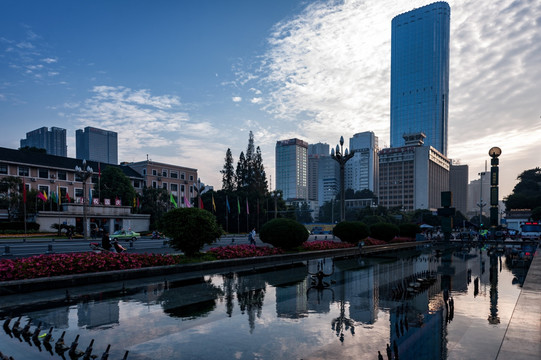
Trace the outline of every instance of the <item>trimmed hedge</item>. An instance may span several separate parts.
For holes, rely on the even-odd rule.
[[[302,245],[308,238],[309,234],[305,226],[294,220],[283,218],[276,218],[264,224],[259,234],[262,241],[276,247],[284,249],[293,249]]]
[[[4,231],[8,230],[21,231],[23,231],[24,233],[25,225],[24,221],[19,221],[17,222],[1,222],[0,225],[0,230]],[[40,227],[41,226],[37,223],[33,222],[28,222],[27,221],[26,226],[27,231],[38,231]]]
[[[370,235],[369,227],[365,224],[359,221],[344,221],[339,223],[335,226],[333,230],[333,234],[339,238],[342,242],[346,242],[352,244],[356,244]]]
[[[406,223],[404,224],[400,224],[399,226],[400,236],[402,237],[415,238],[417,233],[421,232],[420,226],[416,224],[410,223]]]
[[[387,223],[378,223],[370,226],[370,231],[371,237],[388,242],[390,242],[394,237],[399,235],[400,231],[397,225]]]

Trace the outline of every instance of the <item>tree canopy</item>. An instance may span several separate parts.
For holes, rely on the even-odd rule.
[[[95,183],[94,189],[97,193],[99,191],[100,200],[107,199],[114,199],[119,198],[122,202],[123,205],[130,205],[135,197],[136,193],[128,177],[118,167],[108,166],[101,172],[101,179],[99,183]]]
[[[533,169],[527,170],[521,173],[516,179],[520,181],[515,186],[512,193],[506,198],[504,200],[507,210],[514,209],[534,209],[541,206],[541,168],[538,167]]]

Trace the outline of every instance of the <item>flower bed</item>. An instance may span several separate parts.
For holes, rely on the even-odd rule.
[[[363,240],[366,246],[367,245],[382,245],[386,244],[386,242],[382,240],[376,239],[371,237],[367,237],[367,238]]]
[[[329,241],[312,241],[310,242],[304,242],[301,247],[303,251],[308,251],[325,250],[343,248],[348,248],[355,247],[356,245],[348,243],[337,242]]]
[[[252,245],[227,245],[229,246],[212,248],[206,252],[215,255],[217,259],[229,259],[250,257],[259,256],[264,256],[282,254],[284,251],[278,248],[264,247],[259,247]]]
[[[0,281],[4,281],[77,274],[83,273],[100,272],[112,270],[122,270],[156,266],[173,265],[178,263],[179,257],[170,255],[154,254],[100,253],[87,252],[89,253],[59,254],[42,255],[16,259],[4,259],[0,260]]]

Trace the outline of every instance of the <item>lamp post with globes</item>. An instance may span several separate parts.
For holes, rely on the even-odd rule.
[[[86,160],[83,160],[82,164],[82,168],[78,166],[75,167],[75,172],[81,179],[83,183],[83,232],[84,240],[87,241],[87,207],[86,184],[87,180],[91,177],[93,173],[93,169],[89,166],[86,165]]]
[[[348,149],[343,150],[344,139],[342,135],[340,138],[340,145],[336,145],[336,150],[331,148],[331,158],[338,162],[340,169],[340,204],[341,212],[340,217],[341,221],[345,221],[345,166],[346,162],[354,156],[354,150],[348,153]]]

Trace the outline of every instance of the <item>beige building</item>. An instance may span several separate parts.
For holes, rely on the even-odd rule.
[[[148,230],[150,219],[149,215],[132,214],[131,210],[133,199],[108,199],[102,203],[98,200],[98,195],[93,186],[99,182],[99,172],[110,166],[117,167],[127,176],[136,190],[140,192],[145,179],[137,172],[130,167],[87,161],[85,165],[94,171],[84,187],[82,179],[75,170],[76,166],[83,167],[82,160],[71,158],[5,148],[0,148],[0,179],[9,176],[19,178],[23,181],[27,190],[36,190],[50,197],[53,192],[60,195],[60,206],[52,206],[33,209],[32,213],[36,212],[35,221],[40,224],[40,229],[47,231],[53,223],[64,223],[75,226],[77,231],[83,232],[83,204],[87,202],[91,193],[93,200],[88,208],[87,225],[88,234],[93,227],[104,228],[110,231],[125,228],[130,228],[135,231],[144,231]]]
[[[172,194],[179,207],[184,205],[185,199],[191,202],[197,195],[196,190],[198,186],[198,180],[197,169],[162,163],[148,160],[144,161],[127,163],[122,163],[138,173],[144,179],[141,188],[135,188],[141,194],[143,186],[154,188],[161,188],[165,189]]]
[[[406,146],[402,147],[382,149],[379,153],[379,205],[387,207],[401,207],[406,211],[412,211],[418,209],[428,209],[435,210],[441,206],[441,191],[449,191],[449,181],[450,161],[433,147],[423,145],[424,133],[405,135]]]

